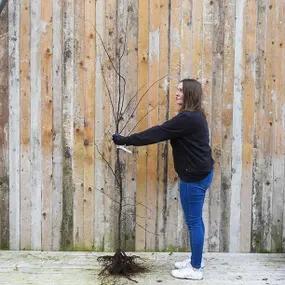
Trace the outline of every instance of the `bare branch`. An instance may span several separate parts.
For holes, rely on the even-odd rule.
[[[105,86],[108,92],[109,99],[112,107],[112,111],[115,122],[116,124],[116,117],[115,113],[114,106],[111,95],[110,91],[107,84],[104,72],[103,66],[101,65],[102,76],[104,81]]]
[[[141,118],[140,119],[136,124],[129,132],[127,135],[128,137],[133,131],[133,130],[137,129],[136,128],[145,117],[147,117],[147,115],[153,111],[154,110],[155,110],[158,105],[157,103],[152,109],[151,109]]]
[[[122,116],[124,115],[127,109],[131,103],[137,96],[140,91],[144,88],[146,84],[142,85],[136,92],[135,95],[131,97],[131,98],[128,102],[125,108],[122,112],[122,114],[121,112]]]
[[[125,95],[126,89],[126,82],[124,79],[123,86],[123,91],[121,95],[121,82],[119,77],[119,95],[118,106],[117,115],[118,121],[118,125],[119,127],[119,123],[122,117],[121,111],[123,107]],[[119,74],[121,71],[121,59],[119,59]],[[126,79],[123,77],[122,77],[122,78]],[[122,103],[121,101],[122,99]]]
[[[105,158],[103,154],[101,153],[97,144],[95,142],[95,145],[97,149],[97,150],[101,157],[105,162],[111,171],[115,178],[118,183],[117,177],[114,170],[110,164]]]
[[[121,61],[123,56],[124,56],[126,48],[127,36],[128,27],[128,23],[129,13],[127,13],[126,25],[125,32],[125,36],[123,48],[123,51],[119,58],[119,68],[121,65]],[[118,111],[118,113],[121,117],[122,115],[122,111],[124,104],[125,94],[126,86],[126,82],[124,82],[124,84],[123,89],[124,87],[123,93],[121,106]]]
[[[136,225],[141,228],[146,232],[152,234],[156,236],[160,236],[160,234],[152,232],[148,230],[143,226],[136,222],[135,221],[135,225]]]
[[[146,206],[140,202],[135,204],[130,204],[128,203],[123,205],[123,207],[130,206],[132,207],[140,205],[141,206],[145,208],[145,209],[150,211],[151,213],[152,209]]]
[[[133,213],[129,211],[127,212],[129,213],[124,212],[122,220],[123,221],[127,220],[128,216],[132,216],[137,217],[143,219],[151,220],[152,218],[144,216],[141,216],[135,213]]]
[[[122,54],[120,55],[120,59],[124,56],[126,47],[127,35],[128,27],[128,23],[129,13],[127,13],[126,25],[125,32],[125,37],[124,41],[123,50]]]
[[[158,82],[167,76],[167,74],[165,75],[151,84],[149,87],[143,94],[138,101],[131,114],[127,120],[125,124],[121,130],[120,130],[119,134],[121,134],[126,127],[133,116],[138,107],[142,100],[147,94],[152,87]]]
[[[106,193],[105,192],[103,188],[100,189],[96,187],[95,189],[99,192],[105,195],[106,196],[112,201],[117,204],[119,204],[119,201],[116,200],[111,197]]]

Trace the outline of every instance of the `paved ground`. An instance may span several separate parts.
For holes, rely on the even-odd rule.
[[[139,284],[150,285],[154,284],[173,285],[185,284],[208,285],[234,285],[238,284],[251,285],[285,285],[285,254],[241,254],[219,253],[207,253],[204,255],[206,263],[206,267],[204,271],[204,280],[200,281],[178,280],[173,278],[169,273],[173,266],[174,260],[182,260],[188,255],[184,253],[135,253],[144,259],[146,264],[151,270],[150,272],[142,275],[135,276],[134,278]],[[0,285],[24,285],[28,284],[39,285],[86,285],[103,284],[98,278],[98,274],[100,267],[97,261],[97,257],[103,254],[98,253],[82,252],[64,252],[0,251]],[[108,279],[104,284],[136,284],[126,279],[118,279],[114,280]]]

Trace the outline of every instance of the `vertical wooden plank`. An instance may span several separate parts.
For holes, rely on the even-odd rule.
[[[75,1],[75,37],[76,41],[75,50],[76,55],[74,64],[76,64],[75,73],[75,78],[76,86],[75,84],[74,103],[73,109],[74,115],[74,154],[72,160],[73,171],[74,191],[73,208],[74,215],[73,219],[74,223],[73,229],[74,241],[74,247],[78,249],[83,249],[84,241],[84,158],[85,151],[84,148],[84,101],[85,79],[85,35],[85,5],[83,1]]]
[[[263,116],[262,147],[262,166],[264,170],[263,176],[264,178],[263,182],[261,211],[262,217],[261,251],[271,251],[271,233],[272,211],[272,198],[273,170],[272,163],[273,141],[273,104],[272,100],[273,82],[273,60],[272,60],[274,53],[274,38],[275,28],[273,23],[274,15],[274,11],[272,8],[275,1],[266,1],[266,19],[265,38],[266,42],[265,49],[265,88],[263,96],[264,96]]]
[[[138,88],[137,85],[137,64],[132,64],[137,62],[137,48],[138,44],[137,40],[138,34],[138,2],[134,1],[119,0],[118,3],[118,35],[120,35],[118,46],[122,55],[123,51],[123,48],[126,43],[125,50],[122,60],[121,72],[126,79],[126,86],[125,97],[122,103],[124,103],[124,110],[129,101],[135,95]],[[122,158],[125,165],[125,177],[124,184],[125,182],[123,197],[124,195],[123,208],[123,237],[122,235],[123,248],[128,251],[134,250],[135,246],[135,201],[136,175],[136,165],[135,156],[121,152]],[[126,112],[122,124],[126,124],[126,119],[132,115],[132,111],[136,102],[133,100]],[[124,132],[128,133],[132,130],[136,123],[135,118],[132,118],[127,125]]]
[[[257,26],[256,47],[257,45],[255,80],[255,101],[254,130],[254,138],[253,161],[253,179],[252,202],[252,216],[251,249],[254,253],[260,251],[261,245],[262,218],[261,209],[264,174],[264,167],[262,159],[262,154],[263,146],[262,146],[264,122],[264,113],[263,109],[264,105],[264,89],[265,75],[264,71],[265,59],[265,51],[264,53],[266,35],[264,31],[266,30],[266,1],[259,1],[257,7]]]
[[[202,75],[202,64],[203,30],[203,25],[202,21],[203,17],[203,1],[188,1],[182,0],[181,31],[181,79],[191,77],[201,81]],[[184,221],[183,211],[181,206],[178,207],[179,227],[179,233],[178,240],[181,244],[178,246],[182,248],[189,245],[187,233],[186,225]]]
[[[116,249],[118,229],[118,203],[113,201],[119,201],[118,197],[118,193],[115,188],[115,177],[106,162],[107,161],[114,171],[114,169],[116,148],[111,139],[110,135],[107,130],[115,131],[115,122],[112,116],[111,104],[107,89],[108,88],[112,97],[112,101],[116,102],[118,93],[117,84],[117,80],[118,78],[106,53],[104,54],[102,66],[107,86],[104,81],[104,115],[104,135],[101,139],[105,141],[104,147],[104,151],[97,154],[103,162],[105,167],[104,176],[104,187],[102,191],[104,191],[104,219],[105,223],[104,230],[104,250],[108,251]],[[105,47],[113,61],[114,65],[117,66],[116,60],[113,59],[116,57],[116,46],[117,30],[116,26],[117,18],[116,11],[117,13],[117,1],[105,1],[105,29],[101,36],[104,42]],[[101,118],[99,112],[97,119]],[[100,138],[98,133],[98,138],[96,134],[96,140]]]
[[[20,170],[20,120],[20,93],[19,78],[20,80],[19,63],[20,60],[19,55],[19,38],[20,3],[15,0],[13,1],[9,1],[9,235],[10,249],[15,250],[19,249],[20,245]]]
[[[188,1],[182,0],[181,15],[181,56],[181,79],[194,77],[193,72],[193,68],[195,68],[193,65],[193,53],[195,52],[193,49],[193,24],[197,27],[192,18],[195,17],[195,9],[193,6],[197,6],[195,1]]]
[[[53,71],[52,79],[53,81],[53,130],[53,173],[52,177],[53,181],[52,206],[52,250],[60,250],[62,216],[62,191],[63,187],[62,178],[63,173],[62,165],[63,159],[62,136],[62,0],[53,0],[53,27],[57,27],[53,29],[53,65],[52,63]]]
[[[131,1],[129,0],[127,8],[129,12],[128,31],[129,29],[128,36],[127,44],[128,51],[127,78],[129,86],[127,90],[127,98],[131,99],[138,89],[138,64],[137,66],[138,58],[138,1]],[[136,209],[136,191],[135,193],[136,185],[136,156],[128,156],[126,162],[128,173],[129,173],[126,178],[127,187],[126,188],[128,191],[126,197],[128,197],[131,204],[128,210],[127,208],[125,226],[126,224],[126,239],[125,237],[126,244],[125,249],[128,251],[135,250],[135,231],[136,223],[135,225],[136,217],[135,219]],[[133,128],[135,124],[135,120],[132,121],[127,129]]]
[[[104,185],[104,174],[106,166],[100,155],[104,149],[104,140],[111,140],[109,132],[106,137],[104,133],[105,120],[105,114],[110,114],[111,110],[106,108],[104,100],[105,99],[104,88],[104,83],[101,69],[105,52],[97,34],[96,37],[96,75],[95,92],[96,96],[95,119],[95,187],[95,210],[94,237],[95,239],[94,244],[95,250],[104,251],[104,246],[105,222],[104,215],[106,206],[104,202],[105,197],[104,192],[105,192]],[[104,38],[105,12],[105,0],[98,0],[96,3],[96,29],[99,35]]]
[[[220,220],[220,199],[221,177],[221,162],[222,140],[221,136],[222,128],[222,122],[221,111],[222,107],[223,81],[223,59],[222,55],[224,46],[224,22],[225,20],[223,12],[223,1],[213,1],[214,16],[213,20],[214,20],[213,34],[215,35],[213,43],[213,54],[212,77],[212,107],[211,114],[212,116],[210,120],[211,124],[210,126],[211,130],[213,159],[215,160],[215,174],[210,192],[209,193],[209,232],[208,247],[209,251],[219,251],[220,244],[219,240]]]
[[[234,56],[235,52],[234,48],[235,16],[235,1],[228,1],[226,5],[224,5],[224,48],[223,52],[224,62],[224,66],[222,104],[222,135],[221,170],[221,187],[220,206],[221,220],[219,238],[220,247],[219,248],[220,251],[229,251],[229,239],[230,217],[231,186],[232,170],[231,172],[232,160],[232,135],[233,113],[233,101],[234,79]]]
[[[166,244],[165,243],[166,235],[165,237],[166,215],[166,202],[165,198],[167,187],[167,168],[168,146],[168,142],[163,142],[158,145],[158,181],[157,199],[156,234],[156,241],[155,250],[161,250],[165,249]],[[161,78],[168,72],[169,60],[169,44],[168,40],[169,22],[169,0],[160,0],[160,12],[159,41],[159,78]],[[158,119],[159,123],[164,122],[167,118],[168,107],[169,85],[169,81],[168,77],[159,82],[159,92]]]
[[[73,245],[74,240],[73,233],[73,199],[74,187],[72,174],[73,138],[73,107],[74,85],[73,77],[74,75],[74,0],[65,0],[63,6],[63,81],[62,115],[62,120],[63,156],[63,198],[62,221],[61,230],[62,234],[61,239],[61,249],[70,249]]]
[[[31,198],[32,196],[31,203],[32,207],[31,214],[32,219],[31,246],[33,250],[40,250],[42,245],[41,240],[42,236],[41,229],[41,225],[42,209],[41,205],[42,175],[41,152],[41,77],[40,44],[41,27],[40,23],[41,13],[41,1],[37,0],[31,2],[31,110],[34,110],[31,113]]]
[[[235,51],[234,74],[233,109],[233,131],[232,154],[232,175],[230,213],[230,238],[229,251],[234,252],[238,252],[240,249],[240,222],[241,189],[242,167],[242,146],[243,132],[242,128],[243,114],[242,104],[243,96],[244,64],[243,51],[244,41],[243,37],[244,31],[244,17],[245,1],[241,1],[237,3],[236,10],[236,19],[235,42]]]
[[[240,251],[245,252],[250,252],[251,226],[251,199],[252,177],[253,155],[254,107],[255,77],[256,36],[256,25],[251,24],[257,22],[257,16],[256,1],[248,1],[244,13],[245,26],[244,31],[244,50],[245,64],[244,79],[245,77],[244,86],[244,97],[242,106],[243,112],[243,123],[242,158],[242,170],[241,199],[242,203],[240,205]]]
[[[284,110],[284,90],[281,89],[284,88],[284,67],[279,63],[284,62],[284,51],[285,33],[284,16],[285,5],[284,1],[274,1],[271,8],[273,17],[272,24],[274,30],[272,44],[273,51],[272,56],[273,67],[271,80],[273,85],[272,95],[273,109],[273,122],[272,120],[273,128],[273,147],[272,154],[273,162],[272,201],[271,241],[271,252],[282,252],[282,222],[284,209],[284,202],[283,198],[285,185],[284,179],[285,167],[285,162],[284,158],[285,150],[285,135],[282,119],[282,107]]]
[[[147,147],[147,183],[146,204],[150,210],[147,211],[146,230],[146,250],[153,250],[155,246],[155,225],[156,221],[155,218],[157,214],[156,212],[157,192],[157,150],[158,148],[156,144]],[[149,7],[149,53],[148,78],[150,83],[158,79],[159,75],[159,14],[159,10],[160,6],[158,0],[154,1],[151,1]],[[158,114],[157,110],[158,98],[158,85],[153,86],[148,94],[148,105],[147,109],[149,113],[148,116],[148,127],[154,126],[158,124]],[[154,108],[156,109],[153,111],[149,111]]]
[[[285,145],[284,147],[285,137],[284,139],[285,131],[285,99],[283,95],[283,90],[279,95],[281,96],[280,111],[278,121],[279,119],[279,124],[281,133],[282,151],[284,158],[285,149],[284,151]],[[283,191],[283,205],[282,232],[282,239],[281,243],[282,251],[283,253],[285,250],[285,196],[285,187],[284,183],[285,169],[283,172],[282,181],[283,187],[282,185]],[[279,33],[279,46],[280,50],[281,60],[280,62],[285,60],[285,34],[283,33]],[[285,3],[281,3],[278,21],[279,27],[283,32],[285,28],[285,26],[284,28],[285,23],[283,20],[285,16]],[[283,80],[281,79],[285,77],[285,68],[284,64],[281,65],[281,70],[279,75],[280,77],[279,86],[284,89],[284,85],[282,84]],[[283,159],[283,168],[285,168],[285,159]]]
[[[21,103],[20,101],[21,109],[20,114],[21,118],[20,122],[21,126],[21,137],[20,141],[21,145],[21,175],[20,179],[21,199],[20,211],[21,215],[21,231],[20,229],[21,240],[20,249],[31,249],[31,207],[30,203],[31,199],[31,188],[30,179],[31,175],[30,160],[30,124],[31,126],[30,118],[31,114],[30,105],[31,96],[30,89],[30,21],[30,1],[26,0],[22,1],[21,10],[21,22],[20,26],[21,28],[20,35],[21,33],[20,44],[20,59],[21,57],[20,65]]]
[[[137,150],[137,172],[136,205],[136,238],[135,247],[137,251],[145,250],[146,244],[146,235],[145,231],[146,221],[145,219],[146,215],[146,208],[144,207],[146,204],[147,175],[146,171],[147,171],[146,167],[147,159],[146,147],[138,147]],[[148,1],[139,0],[139,8],[138,17],[139,17],[138,28],[138,87],[147,86],[148,82],[148,31],[149,5]],[[145,110],[147,110],[147,103],[145,97],[141,102],[137,112],[137,118],[142,118],[145,114]],[[143,130],[147,128],[147,120],[145,119],[140,123],[138,131]],[[141,90],[141,95],[146,91],[147,87],[143,87]]]
[[[42,250],[50,250],[52,246],[52,141],[53,137],[52,120],[52,112],[53,114],[52,103],[53,98],[52,93],[52,27],[52,0],[48,0],[41,4],[41,22],[43,26],[43,29],[41,37],[41,47],[40,45],[41,53],[41,115],[42,119],[41,124],[41,134],[42,170],[42,241]]]
[[[203,0],[203,35],[202,60],[202,75],[203,97],[203,107],[206,114],[207,119],[209,128],[210,138],[210,144],[211,142],[211,128],[210,130],[211,123],[212,87],[212,73],[213,51],[213,37],[214,39],[213,30],[213,15],[214,11],[213,7],[213,3],[207,0]],[[209,188],[206,194],[204,207],[203,211],[203,215],[205,230],[205,236],[204,251],[208,251],[209,227],[209,193],[211,190]]]
[[[0,34],[2,35],[0,41],[0,110],[0,249],[9,249],[9,163],[8,158],[9,154],[8,143],[8,135],[9,105],[9,94],[8,89],[9,81],[8,58],[9,52],[8,48],[9,44],[8,25],[8,5],[6,5],[0,16]]]
[[[199,81],[201,81],[202,75],[202,59],[201,54],[202,56],[203,38],[202,39],[203,33],[202,34],[203,25],[202,21],[203,17],[203,1],[193,1],[192,8],[192,14],[191,25],[189,22],[192,31],[191,40],[192,68],[191,66],[192,77],[198,80]]]
[[[170,83],[169,88],[169,111],[168,118],[172,117],[176,114],[177,108],[175,104],[175,96],[177,85],[180,79],[181,64],[180,60],[181,48],[181,9],[182,1],[174,1],[169,8],[170,18],[169,40],[170,44],[169,63]],[[178,178],[175,172],[173,163],[172,150],[170,144],[168,144],[168,167],[167,180],[166,207],[166,215],[167,219],[166,224],[166,246],[167,250],[177,250],[176,246],[177,242],[177,223],[180,222],[180,229],[183,225],[182,216],[178,217],[179,197],[178,182]]]
[[[180,78],[178,80],[186,78],[191,78],[193,75],[193,69],[197,70],[196,67],[193,67],[193,58],[197,56],[196,50],[193,49],[194,45],[193,38],[193,28],[196,28],[196,23],[193,27],[193,18],[196,17],[195,13],[199,13],[193,8],[197,6],[196,2],[182,0],[181,5],[182,4],[180,18],[181,16],[181,25],[180,29],[181,37],[180,62],[181,72]],[[177,216],[178,218],[177,233],[178,231],[177,240],[178,244],[177,245],[180,249],[189,247],[189,239],[187,226],[185,222],[182,206],[180,201],[177,208],[178,212]],[[175,96],[175,92],[169,95],[171,96]],[[176,90],[173,91],[176,92]]]
[[[91,0],[87,0],[85,3],[85,71],[85,77],[84,108],[84,145],[85,149],[84,162],[84,209],[84,243],[86,247],[90,249],[93,245],[94,241],[93,232],[94,234],[94,194],[95,190],[94,186],[94,164],[95,160],[94,153],[94,127],[95,105],[95,35],[94,28],[96,21],[95,9],[96,3]]]

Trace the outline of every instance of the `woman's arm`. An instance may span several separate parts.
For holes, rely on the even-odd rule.
[[[176,116],[162,124],[163,125],[158,125],[150,128],[138,133],[136,133],[126,137],[117,134],[113,135],[113,139],[115,144],[128,145],[140,146],[145,145],[156,143],[170,139],[176,138],[184,135],[191,131],[191,123],[189,123],[189,117],[182,113],[181,113]]]

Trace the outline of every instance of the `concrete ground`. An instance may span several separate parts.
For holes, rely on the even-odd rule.
[[[251,285],[285,285],[285,254],[243,254],[221,253],[206,253],[204,256],[206,264],[204,271],[204,279],[200,281],[180,280],[174,279],[170,274],[170,270],[173,269],[173,264],[175,260],[182,260],[187,257],[187,253],[134,253],[144,259],[144,263],[150,268],[150,272],[132,277],[140,284],[150,285],[154,284],[173,285],[183,284],[216,285],[234,285],[238,284]],[[24,285],[28,284],[41,285],[87,285],[102,284],[98,277],[100,267],[97,261],[97,257],[106,254],[89,252],[45,252],[23,251],[0,251],[0,285]],[[124,278],[105,280],[105,284],[136,284]]]

